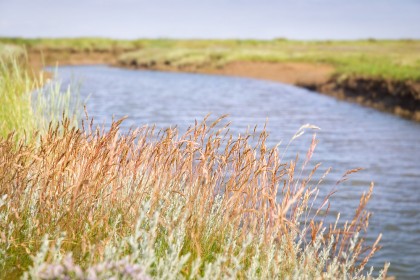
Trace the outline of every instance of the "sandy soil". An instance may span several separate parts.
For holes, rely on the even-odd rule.
[[[296,85],[303,84],[321,84],[327,82],[334,72],[333,66],[322,64],[296,63],[280,63],[258,62],[234,62],[224,66],[223,68],[217,69],[204,69],[204,72],[217,74],[221,74],[261,79],[281,82],[284,83]]]

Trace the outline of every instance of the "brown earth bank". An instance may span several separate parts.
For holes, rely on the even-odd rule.
[[[100,52],[96,51],[86,52],[76,52],[69,50],[37,50],[28,52],[28,60],[33,67],[39,69],[44,65],[81,65],[104,64],[120,67],[135,69],[215,74],[254,78],[280,82],[302,87],[335,97],[342,100],[353,102],[387,112],[409,119],[420,122],[420,82],[408,81],[394,81],[377,78],[353,77],[341,77],[335,74],[335,69],[332,65],[313,63],[287,62],[277,63],[244,61],[246,62],[233,62],[218,66],[208,65],[184,65],[180,66],[172,65],[169,61],[162,64],[151,63],[139,65],[135,62],[130,63],[119,61],[117,52]]]
[[[328,81],[329,77],[334,73],[334,69],[331,65],[321,64],[297,63],[287,62],[281,63],[259,62],[232,62],[220,68],[207,70],[210,73],[230,75],[276,81],[294,85],[310,83],[308,84],[321,84]]]
[[[249,61],[233,62],[218,66],[210,65],[187,65],[177,66],[173,65],[168,61],[163,64],[159,64],[152,62],[138,65],[136,61],[127,63],[123,61],[118,61],[116,65],[136,69],[140,69],[159,70],[181,72],[203,73],[235,76],[253,78],[280,82],[294,85],[303,84],[321,84],[327,82],[335,71],[334,67],[326,64],[312,63],[306,63],[288,62],[278,63]]]
[[[383,111],[391,113],[409,119],[420,122],[420,82],[406,81],[396,81],[381,79],[376,79],[360,77],[332,77],[327,82],[318,84],[316,83],[299,83],[296,85],[335,97],[339,99],[357,103]]]

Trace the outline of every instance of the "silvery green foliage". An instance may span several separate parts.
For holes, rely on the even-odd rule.
[[[4,244],[7,246],[0,246],[0,269],[3,269],[5,264],[6,258],[7,257],[6,252],[8,245],[9,244]],[[7,207],[7,194],[4,194],[4,195],[0,197],[0,208],[5,207]],[[5,221],[7,217],[7,212],[9,211],[0,211],[0,221]],[[9,240],[9,239],[6,235],[5,241]],[[1,226],[1,222],[0,224]]]
[[[62,238],[56,240],[54,247],[50,247],[50,242],[46,236],[43,241],[41,248],[38,253],[33,259],[33,266],[23,275],[22,279],[57,280],[65,280],[70,279],[85,280],[108,279],[123,279],[146,280],[151,280],[150,276],[148,276],[142,266],[138,264],[130,262],[130,258],[126,257],[118,260],[108,260],[88,266],[85,270],[79,265],[75,264],[71,254],[61,255],[60,250]],[[52,261],[50,262],[45,262],[47,255],[51,255]]]
[[[350,254],[344,254],[341,259],[337,257],[331,258],[331,252],[334,238],[326,242],[322,240],[322,230],[314,241],[303,244],[304,237],[297,234],[293,238],[294,242],[291,249],[286,236],[280,240],[273,238],[267,242],[271,245],[267,251],[262,231],[256,236],[249,235],[242,243],[233,233],[229,233],[220,241],[225,249],[214,255],[212,261],[205,261],[199,258],[192,260],[189,253],[183,253],[182,249],[186,238],[186,213],[182,211],[183,204],[181,200],[174,200],[166,212],[160,211],[150,212],[150,203],[144,203],[139,211],[137,223],[132,234],[126,237],[116,237],[113,241],[108,243],[105,249],[103,261],[96,263],[92,260],[81,266],[74,263],[71,255],[61,255],[60,250],[62,237],[55,241],[52,247],[46,236],[38,254],[34,257],[32,266],[25,275],[24,279],[143,279],[205,279],[236,279],[240,278],[251,279],[373,279],[372,270],[364,274],[362,272],[352,273],[350,268],[355,265],[355,258]],[[182,272],[187,262],[192,262],[191,269],[188,275]],[[170,229],[163,226],[174,220],[178,221],[175,227]],[[253,250],[253,256],[247,255],[248,250]],[[291,251],[297,258],[289,258]],[[356,244],[357,234],[351,244]],[[378,280],[382,277],[380,273]]]
[[[71,127],[77,128],[81,115],[82,103],[80,100],[80,94],[77,86],[72,84],[63,89],[61,82],[57,80],[52,81],[47,81],[43,87],[35,91],[35,94],[33,94],[32,107],[35,124],[37,129],[41,131],[47,131],[50,125],[55,126],[64,120],[69,120]]]

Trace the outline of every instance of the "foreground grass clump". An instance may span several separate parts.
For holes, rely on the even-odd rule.
[[[181,135],[176,128],[158,132],[152,127],[142,127],[121,135],[119,128],[121,121],[115,122],[108,131],[87,124],[78,129],[76,104],[70,102],[71,89],[63,93],[57,83],[39,83],[27,74],[15,60],[2,63],[0,81],[1,107],[0,164],[0,279],[14,279],[22,276],[29,279],[101,279],[113,277],[124,279],[194,279],[247,278],[251,279],[296,278],[343,278],[362,279],[370,277],[364,269],[378,247],[377,242],[371,246],[365,245],[361,235],[366,228],[369,215],[364,209],[373,189],[363,196],[352,220],[342,226],[337,223],[328,225],[319,214],[328,204],[328,196],[316,210],[313,203],[318,197],[318,182],[311,180],[317,170],[305,171],[317,144],[314,138],[304,163],[283,162],[278,146],[271,149],[266,148],[267,131],[236,137],[229,134],[229,127],[221,125],[223,118],[211,124],[206,120],[193,126]],[[302,128],[295,138],[304,133]]]
[[[296,279],[335,278],[363,279],[369,276],[363,269],[378,247],[377,243],[367,246],[358,234],[366,228],[369,214],[364,210],[372,190],[363,196],[352,220],[341,227],[336,224],[326,225],[318,214],[327,201],[318,209],[313,209],[312,203],[317,196],[317,183],[311,180],[317,167],[306,177],[300,176],[315,149],[316,143],[315,136],[304,163],[298,167],[296,162],[282,162],[278,147],[268,149],[265,144],[267,133],[234,137],[228,133],[228,126],[221,127],[219,120],[211,124],[205,121],[196,124],[182,135],[175,128],[157,132],[153,127],[142,127],[125,134],[119,132],[120,121],[114,122],[109,131],[89,126],[77,130],[66,120],[39,135],[38,141],[16,143],[11,135],[0,140],[0,278],[15,278],[22,275],[32,279],[99,279],[114,276],[124,279],[196,279],[246,278],[254,279],[292,278]],[[255,146],[250,145],[250,137],[255,137]]]

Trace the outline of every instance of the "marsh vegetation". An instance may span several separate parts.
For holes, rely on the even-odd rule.
[[[365,210],[374,186],[361,196],[359,205],[350,221],[326,222],[325,215],[334,199],[332,194],[325,197],[319,195],[318,188],[327,174],[317,172],[319,165],[309,165],[317,143],[315,134],[304,162],[295,160],[285,161],[279,146],[267,147],[267,131],[232,135],[223,117],[215,121],[203,120],[191,125],[187,131],[182,133],[173,128],[159,130],[152,126],[133,128],[129,133],[122,133],[119,128],[123,119],[113,122],[109,129],[96,126],[87,114],[82,122],[74,121],[81,118],[68,99],[69,91],[62,93],[58,87],[35,80],[18,62],[3,61],[0,79],[1,108],[0,171],[0,277],[7,279],[22,276],[33,279],[100,279],[113,276],[124,279],[193,279],[246,278],[253,279],[292,278],[296,279],[337,278],[365,279],[371,277],[368,261],[378,249],[380,237],[371,244],[365,244],[364,237],[370,214]],[[301,128],[291,140],[295,140],[306,131],[317,128],[309,125]],[[44,93],[37,100],[32,98],[33,90],[40,90]],[[57,98],[52,99],[49,89],[56,89]],[[343,176],[345,181],[356,170],[350,170]],[[46,111],[42,104],[53,105]],[[45,114],[49,109],[56,113]],[[386,267],[379,278],[386,274]]]
[[[61,52],[61,59],[65,61],[66,57],[64,53],[110,53],[118,63],[126,64],[135,63],[139,65],[164,66],[169,64],[175,67],[219,67],[234,62],[294,62],[317,63],[332,65],[338,75],[353,75],[371,78],[382,78],[403,81],[420,79],[420,42],[416,40],[371,40],[349,41],[296,41],[283,39],[271,40],[181,40],[159,39],[117,40],[98,38],[57,39],[26,39],[0,38],[1,43],[24,47],[31,51],[44,52],[46,62],[55,63],[53,54]],[[52,61],[47,61],[50,52]]]

